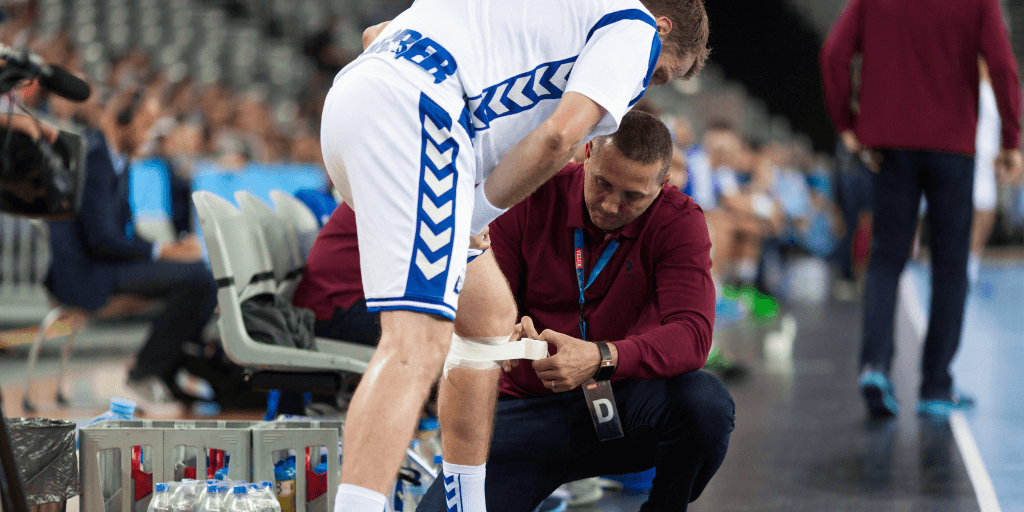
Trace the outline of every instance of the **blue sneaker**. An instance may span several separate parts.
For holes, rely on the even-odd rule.
[[[859,387],[864,397],[871,415],[875,417],[893,417],[899,414],[899,406],[894,395],[893,387],[889,380],[883,373],[867,368],[861,374],[859,380]]]
[[[948,417],[950,413],[957,410],[964,411],[973,409],[975,405],[974,399],[970,397],[957,394],[953,394],[948,400],[939,399],[923,400],[919,400],[917,406],[917,412],[922,415],[938,419],[943,419]]]

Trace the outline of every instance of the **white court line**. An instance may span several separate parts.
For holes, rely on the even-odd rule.
[[[976,495],[981,512],[1001,512],[995,489],[965,417],[961,411],[953,411],[949,417],[949,423]]]
[[[949,416],[949,424],[977,498],[981,512],[1001,512],[994,486],[966,419],[961,411],[954,411]],[[909,266],[901,277],[899,287],[899,298],[919,344],[923,344],[927,323],[924,305],[920,299],[920,291],[916,280],[911,275],[912,270]]]

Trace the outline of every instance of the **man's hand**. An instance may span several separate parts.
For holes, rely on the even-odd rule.
[[[841,137],[843,143],[847,150],[853,155],[857,157],[873,172],[877,174],[879,172],[882,159],[881,153],[872,149],[864,147],[859,141],[855,133],[851,130],[842,132]]]
[[[180,241],[163,245],[160,249],[159,259],[162,261],[169,261],[185,263],[190,263],[200,261],[202,257],[201,248],[198,239],[195,235],[190,235]]]
[[[595,376],[600,365],[601,359],[600,351],[596,344],[553,331],[549,329],[541,333],[539,339],[546,341],[554,345],[558,351],[556,355],[543,359],[534,361],[533,366],[538,376],[544,384],[555,392],[564,392],[575,388]],[[609,344],[614,356],[617,352],[612,344]]]
[[[1024,159],[1020,150],[1016,149],[1012,150],[1008,149],[1002,149],[995,163],[995,170],[998,183],[1003,186],[1016,185],[1021,184],[1022,172],[1024,169]]]
[[[38,121],[30,116],[23,114],[14,114],[10,116],[0,116],[0,127],[21,132],[29,136],[34,140],[42,139],[51,144],[55,142],[59,134],[59,130],[51,125]]]
[[[538,334],[531,318],[525,315],[519,324],[515,325],[514,331],[510,339],[512,342],[520,340],[524,338],[539,339],[540,335]],[[502,368],[506,373],[511,371],[512,368],[519,366],[519,360],[506,360],[502,362]]]
[[[489,231],[489,227],[486,227],[482,232],[477,235],[470,237],[469,249],[477,249],[485,251],[490,247]]]
[[[387,26],[391,21],[386,21],[368,28],[363,33],[362,38],[362,42],[364,50],[370,46],[373,42]]]

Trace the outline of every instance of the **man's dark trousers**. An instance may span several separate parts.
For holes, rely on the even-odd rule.
[[[949,367],[959,345],[968,286],[967,269],[972,212],[974,158],[968,156],[922,151],[886,150],[874,185],[873,242],[864,297],[864,316],[861,364],[888,374],[893,356],[893,326],[898,281],[910,253],[915,233],[922,192],[928,203],[927,219],[931,232],[932,293],[930,315],[921,364],[922,374],[920,396],[921,400],[950,398],[952,383]]]
[[[114,293],[136,294],[164,299],[165,308],[160,316],[153,324],[149,338],[138,354],[136,365],[129,373],[129,378],[138,379],[155,376],[173,383],[173,374],[179,366],[182,355],[181,346],[188,341],[197,341],[215,309],[217,288],[211,273],[203,262],[181,263],[162,261],[138,261],[124,263],[114,266]]]
[[[576,390],[545,397],[502,400],[498,402],[495,429],[487,464],[486,499],[488,512],[530,512],[545,498],[563,483],[590,477],[638,472],[656,467],[656,475],[648,501],[641,507],[643,511],[682,511],[699,496],[724,459],[734,424],[735,408],[731,397],[722,382],[711,374],[699,370],[665,380],[632,380],[613,383],[613,388],[625,437],[605,442],[599,441],[582,391]],[[417,509],[422,512],[447,512],[443,481],[439,477],[430,488]]]

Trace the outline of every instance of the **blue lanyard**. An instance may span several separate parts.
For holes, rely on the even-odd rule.
[[[589,280],[585,285],[584,268],[585,261],[584,254],[584,246],[583,233],[581,228],[575,228],[574,237],[574,251],[576,274],[580,294],[579,298],[580,316],[580,327],[582,339],[586,340],[586,328],[584,306],[585,302],[584,297],[584,291],[593,283],[609,261],[619,245],[618,239],[610,241],[600,256],[592,272]]]

